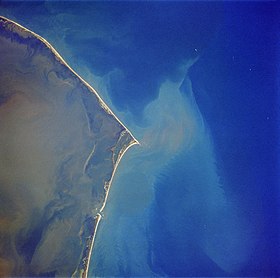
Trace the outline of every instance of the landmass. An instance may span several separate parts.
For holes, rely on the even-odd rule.
[[[35,33],[4,17],[0,17],[0,189],[0,277],[16,276],[87,277],[89,264],[97,228],[104,208],[115,171],[123,155],[130,146],[138,143],[129,131],[105,104],[95,90],[76,73],[67,64],[53,47],[44,39]]]

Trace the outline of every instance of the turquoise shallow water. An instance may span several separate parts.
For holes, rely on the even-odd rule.
[[[18,5],[11,3],[1,4],[1,13],[17,20],[49,40],[69,63],[78,72],[96,88],[124,123],[130,128],[142,145],[130,149],[119,166],[99,229],[93,254],[91,268],[92,275],[104,276],[275,276],[279,275],[279,68],[278,32],[279,8],[278,3],[184,3],[176,4],[159,2],[155,3],[70,3],[43,2],[30,4],[22,3]],[[33,5],[31,18],[29,5]],[[194,63],[188,72],[189,63]]]
[[[142,187],[130,175],[126,180],[120,167],[120,179],[116,178],[111,196],[97,242],[92,265],[92,273],[108,276],[117,273],[122,276],[217,276],[277,276],[279,272],[279,188],[277,139],[279,135],[277,80],[277,39],[274,35],[276,30],[275,21],[278,16],[271,6],[236,4],[232,3],[224,6],[224,16],[206,47],[190,70],[180,88],[181,94],[174,87],[161,83],[160,95],[143,113],[144,122],[143,129],[130,125],[142,141],[152,145],[147,151],[131,150],[131,157],[137,157],[123,162],[127,171],[131,168],[140,171],[143,176],[136,179],[141,181]],[[102,243],[108,240],[115,249],[105,248]],[[131,201],[131,196],[133,200],[141,199],[141,209],[137,210],[138,202]],[[144,158],[149,170],[140,166]],[[153,196],[152,200],[145,197],[147,191]],[[174,81],[179,87],[180,81],[175,79]],[[114,215],[114,220],[110,219],[109,214]]]

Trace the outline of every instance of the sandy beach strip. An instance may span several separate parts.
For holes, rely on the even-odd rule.
[[[9,24],[10,23],[14,24],[17,28],[22,29],[21,31],[23,31],[29,33],[45,44],[54,54],[58,61],[66,66],[74,75],[78,77],[83,84],[93,93],[94,93],[100,103],[101,107],[109,114],[113,116],[126,130],[137,143],[140,144],[127,128],[120,120],[105,103],[103,100],[94,88],[90,85],[77,73],[72,69],[57,51],[49,42],[39,35],[16,22],[5,17],[0,15],[0,20],[1,20]]]
[[[113,172],[110,180],[108,184],[108,188],[105,194],[105,199],[101,208],[95,217],[96,221],[89,248],[88,256],[86,259],[86,263],[84,271],[81,277],[86,278],[88,277],[89,266],[95,239],[97,230],[100,222],[102,218],[101,214],[105,207],[112,182],[117,168],[123,156],[129,148],[135,145],[140,145],[140,144],[127,128],[111,110],[105,103],[94,88],[92,87],[79,75],[70,67],[56,50],[49,42],[42,37],[30,30],[26,28],[14,21],[7,18],[3,16],[0,16],[0,20],[8,24],[13,24],[21,31],[28,33],[33,36],[39,40],[48,47],[55,56],[58,61],[63,64],[90,90],[97,98],[99,102],[101,107],[109,114],[113,116],[126,131],[131,137],[130,143],[122,149],[121,149],[116,162],[114,166]],[[94,153],[94,147],[93,150]]]

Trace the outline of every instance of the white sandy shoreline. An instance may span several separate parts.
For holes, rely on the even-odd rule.
[[[94,229],[94,233],[92,241],[90,248],[88,262],[85,272],[85,275],[81,277],[83,278],[87,278],[88,276],[89,267],[93,248],[96,235],[98,226],[102,218],[102,214],[101,214],[104,209],[105,208],[109,193],[114,176],[120,162],[123,156],[128,150],[128,149],[134,145],[139,145],[138,140],[137,142],[133,142],[124,149],[116,162],[111,178],[109,182],[108,189],[106,192],[105,199],[101,208],[97,214],[97,220],[96,225]]]
[[[126,130],[131,136],[136,143],[139,144],[137,140],[120,120],[105,103],[103,100],[94,88],[90,85],[78,74],[73,70],[61,56],[57,51],[49,42],[39,35],[16,22],[5,17],[1,15],[0,14],[0,19],[9,23],[12,23],[22,30],[31,34],[42,42],[54,53],[55,57],[57,57],[59,62],[63,63],[73,74],[77,76],[84,85],[91,91],[95,94],[99,101],[102,108],[109,114],[113,115],[116,119]]]
[[[122,149],[119,152],[117,160],[114,164],[114,168],[110,180],[107,184],[108,188],[105,192],[105,199],[99,211],[96,216],[96,224],[93,232],[91,244],[89,250],[86,266],[82,275],[83,278],[87,278],[88,276],[89,267],[94,243],[99,223],[102,217],[101,214],[104,209],[105,208],[112,182],[117,168],[123,156],[129,148],[135,145],[140,145],[136,138],[135,138],[127,128],[111,110],[105,103],[94,88],[92,87],[79,75],[70,67],[56,50],[49,42],[42,37],[30,30],[24,27],[16,22],[5,17],[0,15],[0,20],[5,22],[14,24],[18,28],[25,32],[30,34],[39,40],[48,47],[55,56],[58,61],[63,64],[83,83],[97,98],[101,106],[108,114],[112,115],[131,137],[130,143]]]

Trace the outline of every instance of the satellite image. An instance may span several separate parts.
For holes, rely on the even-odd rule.
[[[84,1],[0,1],[0,277],[280,277],[280,122],[279,118],[280,58],[280,5],[275,1]]]

